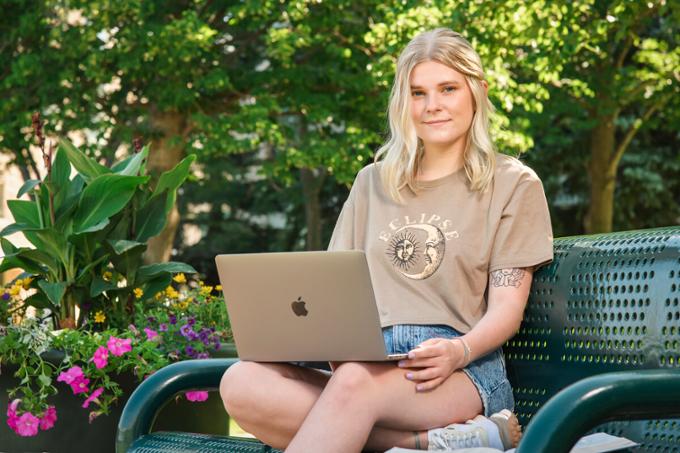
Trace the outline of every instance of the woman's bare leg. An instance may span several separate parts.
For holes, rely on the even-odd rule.
[[[224,376],[220,390],[227,411],[243,428],[252,433],[261,440],[277,448],[285,448],[298,431],[312,408],[316,403],[329,380],[330,376],[320,371],[286,364],[239,362],[231,367]],[[395,446],[415,449],[415,441],[413,429],[393,429],[387,419],[386,426],[382,421],[378,421],[368,436],[364,447],[371,450],[385,450]],[[429,426],[435,427],[466,420],[468,418],[456,418],[452,409],[449,420],[438,425]],[[420,432],[421,446],[427,448],[426,432]],[[403,371],[391,365],[384,365],[401,372],[401,378],[412,388],[414,384],[403,379]],[[481,401],[479,401],[479,413],[481,413]]]
[[[267,444],[279,449],[285,449],[302,424],[305,418],[322,392],[330,376],[317,370],[285,364],[269,363],[239,362],[231,367],[222,379],[220,391],[226,410],[242,428]],[[365,447],[372,450],[384,450],[397,446],[408,448],[415,448],[415,440],[413,431],[394,430],[375,426]],[[421,433],[421,442],[425,441],[425,433]]]
[[[341,365],[335,371],[297,432],[286,449],[288,453],[315,451],[322,447],[324,452],[360,452],[366,444],[375,425],[403,431],[420,431],[470,419],[482,412],[482,402],[474,385],[463,372],[455,372],[438,387],[428,392],[416,392],[414,383],[404,379],[405,370],[397,368],[392,364],[347,362]]]

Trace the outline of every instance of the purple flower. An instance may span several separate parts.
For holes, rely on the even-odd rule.
[[[210,332],[213,332],[214,333],[216,329],[215,328],[214,326],[209,328]]]
[[[170,313],[169,316],[169,320],[170,324],[176,324],[177,320],[176,316],[172,313]]]
[[[188,325],[193,326],[195,323],[196,322],[195,317],[191,316],[193,317],[189,317],[187,321]]]
[[[4,300],[8,300],[10,298],[10,294],[8,292],[4,292],[2,295],[2,299]]]
[[[221,344],[219,340],[215,340],[214,345],[214,349],[216,350],[220,350],[221,348]]]
[[[195,333],[191,327],[191,326],[187,324],[180,326],[180,331],[181,335],[188,339],[192,340],[194,338],[191,338],[193,333]]]
[[[18,419],[17,408],[21,400],[19,399],[15,399],[8,405],[7,414],[8,419],[7,420],[8,425],[12,430],[16,432],[17,424]]]
[[[156,318],[152,316],[148,316],[150,317],[147,317],[147,321],[150,323],[154,323],[156,322]]]
[[[204,329],[202,329],[198,335],[201,342],[208,346],[209,342],[209,331]]]
[[[188,345],[185,349],[186,354],[190,357],[195,358],[197,355],[196,351],[192,346]]]
[[[198,354],[196,358],[199,359],[206,359],[210,357],[210,355],[206,352],[202,352]]]
[[[168,325],[165,323],[161,323],[159,326],[159,331],[162,332],[166,332],[168,329]]]

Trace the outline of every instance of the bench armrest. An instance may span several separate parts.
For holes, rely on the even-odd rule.
[[[238,361],[238,359],[203,359],[199,360],[190,360],[178,362],[165,367],[151,375],[136,388],[125,405],[119,421],[116,439],[116,453],[125,453],[134,440],[150,432],[157,414],[166,402],[180,392],[195,389],[215,389],[219,388],[220,381],[227,368]]]
[[[606,373],[581,380],[562,390],[549,400],[533,417],[517,449],[517,453],[568,453],[574,444],[589,430],[602,423],[614,420],[628,420],[652,418],[667,418],[680,417],[680,369],[674,370],[646,370]]]

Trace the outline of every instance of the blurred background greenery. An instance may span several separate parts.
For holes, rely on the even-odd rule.
[[[586,0],[563,1],[533,0],[424,1],[388,0],[277,1],[145,0],[3,0],[0,28],[0,150],[6,157],[1,173],[17,167],[24,179],[34,178],[43,165],[31,152],[31,112],[41,111],[48,134],[66,134],[103,163],[131,152],[135,136],[151,143],[149,169],[157,173],[172,167],[190,152],[199,155],[189,180],[182,188],[167,230],[150,244],[149,261],[171,259],[189,263],[215,284],[214,257],[217,253],[324,249],[355,174],[369,162],[388,131],[385,112],[398,52],[416,33],[442,25],[459,31],[471,41],[486,66],[492,101],[499,111],[495,127],[499,151],[520,156],[542,178],[550,206],[555,236],[671,225],[680,221],[680,52],[678,48],[680,4],[672,1]]]

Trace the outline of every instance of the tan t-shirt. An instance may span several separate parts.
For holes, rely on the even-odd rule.
[[[481,319],[487,308],[485,297],[489,272],[500,269],[538,266],[549,262],[553,259],[552,232],[548,208],[541,182],[533,170],[511,157],[498,154],[493,184],[484,194],[470,190],[463,169],[442,178],[419,183],[420,192],[417,196],[406,186],[400,191],[406,202],[405,207],[396,203],[383,191],[378,170],[381,163],[367,165],[358,174],[336,224],[328,250],[363,250],[366,254],[382,326],[401,324],[445,324],[465,333]]]

